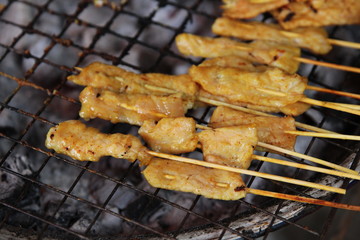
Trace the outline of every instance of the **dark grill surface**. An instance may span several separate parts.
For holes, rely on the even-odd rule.
[[[327,239],[333,232],[338,210],[326,208],[320,221],[314,211],[320,208],[315,206],[248,195],[244,200],[229,202],[206,199],[200,196],[152,188],[142,178],[138,164],[111,158],[104,158],[99,162],[78,162],[49,150],[43,145],[47,131],[56,124],[71,119],[78,119],[79,106],[78,95],[83,88],[67,81],[66,76],[79,73],[74,67],[84,67],[95,61],[116,65],[137,72],[157,72],[171,74],[186,73],[189,66],[200,63],[202,59],[185,57],[178,53],[174,44],[174,37],[182,31],[211,36],[210,26],[215,18],[221,14],[220,2],[200,0],[185,1],[169,0],[96,1],[64,0],[0,0],[0,200],[0,235],[6,238],[55,239],[141,239],[177,238],[182,239],[250,239],[260,237],[271,239],[274,231],[287,225],[293,233],[307,239]],[[357,169],[359,144],[351,141],[298,137],[296,151]],[[298,121],[345,134],[359,135],[359,117],[319,107],[313,107],[300,117]],[[310,84],[355,93],[359,93],[359,74],[302,64],[299,74],[309,77]],[[303,179],[334,186],[350,188],[354,183],[344,179],[253,161],[250,169]],[[259,188],[341,202],[342,196],[253,177],[244,177],[248,187]],[[356,67],[360,67],[359,51],[335,46],[331,53],[321,58],[304,52],[304,57]],[[107,133],[119,132],[136,135],[138,128],[124,124],[112,124],[99,120],[91,120],[87,125],[96,127]],[[327,28],[330,37],[360,42],[360,28],[355,26]],[[307,95],[316,99],[358,104],[358,100],[308,91]],[[188,112],[200,123],[206,123],[213,109],[208,107]],[[316,220],[316,225],[298,220],[310,214]],[[268,156],[302,162],[301,159],[289,158],[267,153],[259,153]],[[268,16],[261,16],[258,20],[265,21]],[[95,7],[94,2],[104,5]]]

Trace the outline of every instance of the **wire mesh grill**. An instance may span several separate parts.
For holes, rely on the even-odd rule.
[[[46,237],[60,239],[94,238],[101,237],[105,239],[134,238],[233,239],[239,238],[250,239],[258,237],[271,238],[271,232],[285,225],[290,225],[314,238],[325,238],[337,210],[331,210],[321,228],[317,230],[296,222],[318,208],[313,206],[252,196],[236,202],[226,202],[211,200],[189,194],[184,202],[178,202],[170,192],[139,184],[140,174],[139,166],[135,163],[107,158],[98,163],[80,162],[55,154],[44,147],[45,135],[49,128],[60,122],[71,119],[77,119],[80,106],[77,97],[82,88],[66,81],[68,75],[77,73],[75,66],[85,66],[94,61],[99,61],[116,65],[139,72],[158,72],[172,74],[185,73],[190,65],[199,63],[201,59],[185,57],[178,53],[174,44],[174,37],[182,31],[211,36],[210,27],[213,20],[220,15],[220,2],[202,0],[192,1],[163,0],[107,2],[103,1],[103,7],[96,7],[92,1],[29,0],[6,1],[1,5],[0,20],[1,35],[0,40],[0,101],[1,187],[0,203],[4,207],[0,210],[2,235],[15,232],[21,236],[34,236],[40,239]],[[356,169],[358,160],[358,145],[350,141],[305,138],[300,136],[295,149],[310,155],[338,163]],[[346,134],[359,134],[359,122],[357,117],[313,106],[306,114],[298,117],[298,121]],[[308,77],[312,84],[357,93],[359,75],[308,65],[303,65],[300,70],[301,74]],[[281,192],[332,200],[340,200],[340,196],[251,177],[246,179],[248,187],[263,185]],[[359,67],[359,51],[335,47],[332,53],[320,59]],[[293,176],[331,185],[347,187],[349,182],[343,179],[316,174],[309,174],[298,169],[290,171]],[[124,124],[113,125],[100,120],[93,120],[89,124],[107,132],[118,132],[136,134],[137,128]],[[328,28],[331,36],[353,41],[360,39],[357,27]],[[199,122],[206,123],[213,109],[208,108],[189,112]],[[308,94],[319,99],[356,103],[355,100],[315,93]],[[176,221],[162,218],[160,204],[177,216]],[[268,165],[260,163],[252,163],[252,170],[267,171]],[[132,202],[125,203],[128,195],[136,196]],[[274,172],[283,175],[285,170],[279,167]],[[305,52],[304,57],[319,58]],[[102,232],[100,228],[110,228]],[[103,227],[99,221],[106,222]]]

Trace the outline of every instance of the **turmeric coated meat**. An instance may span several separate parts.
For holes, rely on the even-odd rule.
[[[236,173],[217,169],[213,169],[186,163],[154,158],[143,172],[144,176],[151,186],[170,190],[189,192],[209,198],[224,200],[237,200],[245,197],[246,193],[245,185],[240,175]]]
[[[254,41],[249,44],[240,42],[226,38],[217,38],[205,37],[184,33],[178,35],[176,38],[176,44],[179,51],[183,54],[192,56],[210,58],[235,55],[243,58],[253,63],[264,64],[274,67],[280,68],[290,73],[295,73],[298,69],[300,63],[294,59],[300,56],[300,48],[282,45],[274,42],[264,41]]]
[[[145,120],[153,119],[151,120],[159,120],[165,117],[183,117],[187,110],[192,107],[192,103],[184,100],[179,95],[159,96],[139,94],[123,94],[91,87],[86,87],[80,94],[79,98],[82,105],[81,104],[80,116],[86,120],[95,118],[99,118],[110,121],[113,123],[118,123],[122,122],[141,126]]]
[[[315,27],[333,25],[360,24],[360,0],[327,0],[325,1],[299,1],[293,2],[283,7],[273,11],[272,12],[273,15],[284,29],[292,29],[300,27],[304,27],[313,26]]]
[[[296,141],[296,135],[288,134],[283,131],[292,131],[296,130],[294,118],[290,117],[263,116],[259,116],[232,109],[225,107],[220,106],[216,108],[212,115],[208,126],[215,128],[233,126],[243,125],[250,124],[255,124],[257,131],[259,141],[291,150],[294,150],[294,146]]]
[[[164,118],[157,122],[153,120],[149,120],[145,121],[139,130],[139,134],[151,148],[155,151],[174,154],[178,154],[182,153],[191,152],[195,150],[197,146],[198,142],[198,138],[196,134],[196,123],[193,118],[183,117],[177,118]]]
[[[147,149],[142,145],[140,140],[134,136],[117,133],[113,134],[105,134],[98,131],[97,129],[87,126],[81,122],[76,120],[72,120],[64,122],[50,129],[47,135],[45,144],[47,148],[55,150],[57,153],[64,154],[73,158],[74,159],[82,161],[98,161],[103,156],[111,156],[118,158],[126,159],[132,162],[137,159],[144,165],[148,164],[152,157],[146,153]]]
[[[292,30],[291,32],[283,30],[279,25],[273,24],[267,24],[260,22],[252,21],[254,22],[243,22],[227,18],[217,18],[212,27],[212,31],[216,34],[229,37],[235,37],[244,40],[262,40],[273,41],[281,44],[304,48],[309,50],[317,54],[326,54],[333,48],[327,39],[327,32],[322,28],[309,27],[305,28],[297,28]]]
[[[206,161],[224,165],[246,169],[249,167],[252,159],[253,151],[257,144],[258,140],[257,135],[257,131],[255,125],[244,125],[240,126],[236,126],[219,128],[201,131],[198,135],[201,144],[204,157]]]

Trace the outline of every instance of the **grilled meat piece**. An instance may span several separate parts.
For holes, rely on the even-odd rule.
[[[254,149],[257,144],[258,140],[257,135],[257,131],[255,125],[243,125],[241,126],[236,126],[219,128],[208,130],[203,130],[198,134],[200,143],[201,143],[202,147],[203,154],[206,161],[212,162],[224,165],[246,169],[250,166]]]
[[[244,19],[251,18],[255,17],[260,14],[280,7],[285,5],[289,3],[289,1],[287,0],[273,0],[261,3],[255,3],[250,0],[223,0],[224,5],[222,7],[224,11],[223,14],[224,16],[232,18]]]
[[[123,122],[135,125],[142,125],[145,120],[159,120],[165,117],[183,117],[187,110],[193,106],[192,102],[183,99],[177,94],[166,96],[161,96],[138,94],[123,94],[91,87],[86,87],[80,94],[79,99],[82,104],[80,112],[80,116],[86,120],[95,118],[99,118],[110,121],[113,123]]]
[[[138,133],[153,150],[156,151],[174,154],[178,154],[182,153],[191,152],[195,150],[197,146],[198,142],[198,138],[196,134],[196,123],[194,119],[185,117],[181,117],[177,118],[164,118],[157,122],[153,120],[149,120],[145,121],[139,130]]]
[[[300,56],[300,48],[281,45],[273,42],[265,41],[254,41],[249,44],[240,42],[226,38],[217,38],[205,37],[184,33],[178,35],[176,38],[176,44],[178,49],[182,54],[187,55],[210,58],[234,55],[241,57],[253,63],[265,64],[273,67],[277,67],[294,74],[298,69],[300,63],[294,59]]]
[[[230,102],[234,104],[240,103],[245,103],[263,106],[274,107],[283,107],[287,105],[295,103],[303,97],[303,93],[306,87],[307,81],[306,79],[296,74],[289,74],[277,68],[269,68],[262,72],[255,72],[243,70],[236,68],[210,67],[202,67],[192,66],[189,71],[191,76],[195,82],[199,83],[204,90],[212,94],[226,98]],[[274,94],[264,92],[258,89],[266,89],[278,92],[287,93],[286,97],[274,95]]]
[[[45,144],[47,148],[55,150],[57,153],[64,154],[73,158],[74,159],[82,161],[98,161],[103,156],[111,156],[118,158],[126,159],[132,162],[138,159],[143,165],[147,165],[152,157],[146,153],[147,149],[142,145],[140,140],[134,136],[117,133],[113,134],[105,134],[98,131],[97,129],[87,126],[81,122],[76,120],[68,120],[70,121],[63,122],[49,130]]]
[[[239,174],[222,170],[208,168],[191,164],[167,160],[154,158],[149,164],[143,172],[145,178],[153,187],[179,191],[188,192],[201,195],[207,198],[210,198],[224,200],[235,200],[243,198],[246,196],[246,191],[245,184]]]
[[[258,140],[272,145],[278,146],[285,149],[294,150],[294,146],[296,141],[296,135],[287,134],[283,131],[291,131],[296,130],[294,118],[290,117],[280,117],[272,116],[274,117],[259,116],[235,110],[225,107],[220,106],[215,109],[210,119],[209,126],[214,128],[234,126],[250,124],[254,124],[257,128]]]
[[[187,97],[194,98],[198,90],[197,86],[188,75],[177,75],[179,76],[155,73],[139,74],[127,71],[119,67],[108,65],[103,63],[95,62],[84,68],[79,75],[68,76],[68,79],[77,84],[84,86],[90,86],[123,93],[135,93],[159,95],[168,95],[175,92],[179,92],[184,94]],[[167,89],[171,90],[170,91],[155,89],[150,86],[155,86]]]
[[[233,55],[228,55],[230,56],[217,57],[204,60],[202,63],[197,66],[206,67],[214,66],[223,67],[231,67],[240,69],[245,70],[254,71],[265,71],[268,67],[264,65],[257,65],[241,57]]]
[[[300,27],[307,27],[311,26],[315,27],[333,25],[360,24],[360,1],[356,0],[327,0],[319,2],[313,1],[301,1],[293,2],[283,7],[273,11],[272,12],[273,15],[284,29],[292,29]]]
[[[305,28],[297,28],[292,30],[291,32],[285,31],[278,25],[274,24],[267,24],[259,22],[241,22],[233,19],[225,18],[217,18],[212,27],[212,31],[216,34],[229,37],[235,37],[244,40],[262,40],[273,41],[281,44],[304,48],[309,50],[317,54],[327,54],[332,48],[331,44],[327,40],[327,32],[322,28],[309,27]]]

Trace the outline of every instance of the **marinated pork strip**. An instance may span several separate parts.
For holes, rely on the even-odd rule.
[[[198,90],[197,86],[191,79],[189,75],[169,75],[157,73],[139,74],[127,71],[119,67],[114,66],[98,62],[95,62],[84,68],[79,75],[68,76],[68,79],[77,84],[84,86],[91,86],[96,88],[100,88],[117,92],[135,94],[133,93],[160,95],[167,95],[167,93],[153,89],[149,89],[146,85],[156,86],[174,90],[182,93],[187,97],[193,98],[196,94]]]
[[[227,99],[232,103],[236,104],[237,102],[277,108],[292,104],[298,101],[304,96],[303,93],[306,87],[307,81],[306,79],[296,74],[290,74],[277,68],[269,68],[262,72],[255,72],[243,70],[237,68],[211,67],[202,67],[192,66],[189,71],[189,73],[194,81],[200,84],[203,89],[211,94],[221,96]],[[286,98],[282,96],[277,96],[259,91],[258,88],[281,92],[287,94]]]
[[[216,34],[228,37],[235,37],[244,40],[262,40],[273,41],[281,44],[304,48],[309,50],[317,54],[326,54],[333,48],[327,39],[327,32],[322,28],[309,27],[305,28],[298,28],[294,29],[290,32],[284,31],[278,24],[267,24],[260,22],[243,22],[227,18],[217,18],[212,27],[212,31]]]
[[[79,98],[82,105],[81,104],[80,116],[86,120],[95,118],[99,118],[110,121],[113,123],[118,123],[122,122],[140,126],[144,123],[145,120],[155,120],[157,121],[165,117],[183,117],[188,109],[192,107],[192,103],[181,98],[181,94],[175,94],[167,96],[161,96],[138,94],[130,94],[118,93],[111,91],[90,87],[86,87],[80,94]]]
[[[295,73],[299,67],[300,62],[295,60],[296,57],[300,57],[300,48],[282,45],[273,42],[258,40],[260,41],[254,41],[249,44],[240,42],[226,38],[217,38],[205,37],[184,33],[178,35],[176,38],[176,44],[178,49],[182,54],[200,57],[210,58],[233,55],[241,57],[253,63],[265,64],[274,67],[280,68],[290,73]]]
[[[262,3],[255,3],[250,0],[223,0],[224,5],[222,5],[223,13],[224,16],[232,18],[245,19],[252,18],[258,16],[258,15],[271,10],[276,9],[289,3],[289,1],[287,0],[272,0]]]
[[[311,106],[311,105],[302,102],[298,102],[284,106],[285,107],[272,107],[256,105],[242,102],[233,102],[229,101],[226,97],[212,94],[208,92],[201,88],[200,88],[198,96],[201,98],[203,97],[204,98],[219,101],[224,103],[228,103],[236,106],[247,107],[247,108],[255,110],[264,112],[279,113],[283,113],[286,115],[292,116],[296,116],[300,115],[308,110]]]
[[[197,66],[204,67],[216,66],[221,67],[231,67],[240,69],[245,70],[254,71],[252,72],[261,71],[259,72],[265,71],[268,67],[269,66],[261,65],[257,65],[241,57],[233,55],[228,55],[230,56],[225,56],[212,58],[204,60],[201,64]]]
[[[252,158],[253,152],[256,146],[258,141],[257,134],[257,130],[255,125],[243,125],[239,126],[236,126],[219,128],[201,131],[198,135],[200,144],[201,144],[204,158],[205,161],[211,162],[224,165],[246,169],[250,166]]]
[[[142,145],[140,140],[134,136],[117,133],[113,134],[105,134],[94,128],[88,127],[80,121],[74,120],[68,120],[70,121],[63,122],[56,126],[50,129],[47,135],[45,144],[47,148],[55,150],[57,153],[64,154],[73,158],[74,159],[82,161],[99,161],[100,158],[104,156],[113,156],[111,157],[126,159],[133,163],[137,158],[142,165],[147,165],[152,158],[146,151],[148,150]]]
[[[191,152],[195,150],[197,146],[198,142],[198,137],[196,133],[196,123],[193,118],[183,117],[177,118],[164,118],[157,122],[153,120],[146,120],[141,127],[138,132],[141,137],[142,137],[152,150],[165,153],[176,154]]]
[[[272,12],[273,15],[284,29],[292,29],[302,27],[307,27],[311,26],[315,27],[333,25],[360,24],[360,0],[328,0],[318,4],[313,4],[314,1],[308,2],[293,2],[283,7],[273,11]]]
[[[142,173],[151,186],[165,189],[193,193],[208,198],[224,200],[237,200],[246,197],[246,191],[245,184],[239,174],[227,171],[217,169],[213,169],[191,164],[156,158],[154,158]]]
[[[259,141],[290,150],[294,150],[294,146],[296,141],[296,135],[288,134],[284,131],[292,131],[296,130],[294,118],[290,117],[280,117],[274,116],[270,117],[264,116],[259,116],[239,111],[226,107],[220,106],[215,109],[210,119],[209,126],[215,128],[234,126],[243,125],[254,124],[257,129],[258,139]]]

